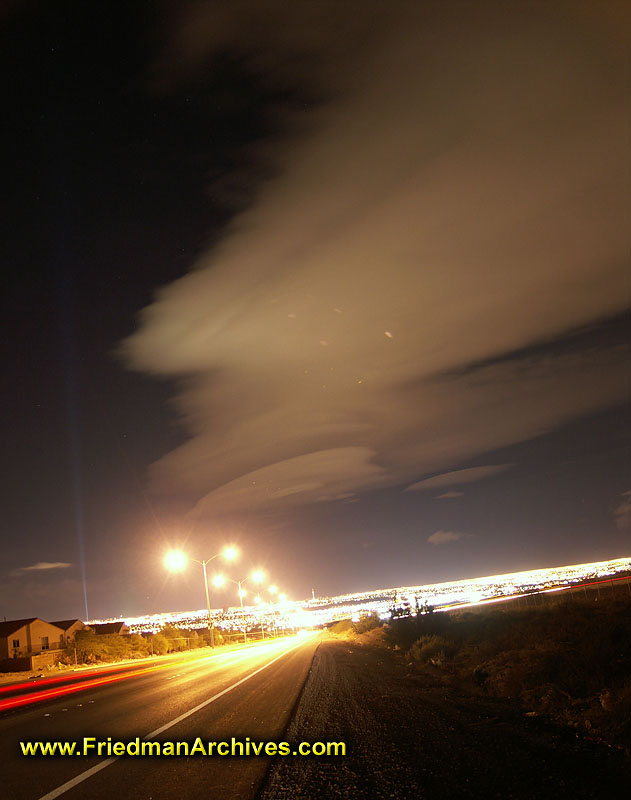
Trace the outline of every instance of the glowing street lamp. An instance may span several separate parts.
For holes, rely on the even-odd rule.
[[[208,559],[203,560],[189,559],[183,551],[179,550],[171,550],[166,553],[164,559],[164,565],[166,569],[172,572],[181,572],[186,566],[188,560],[194,561],[202,566],[203,570],[204,586],[207,606],[208,626],[211,647],[214,647],[214,633],[210,607],[207,572],[206,565],[218,557],[222,557],[228,561],[232,561],[238,557],[239,553],[238,549],[233,546],[226,546],[224,550]]]
[[[239,555],[239,550],[234,546],[228,546],[224,549],[223,554],[224,558],[228,561],[233,561],[237,559]]]
[[[224,576],[220,574],[218,574],[213,577],[212,581],[214,586],[218,588],[223,586],[224,585],[226,580]]]
[[[186,554],[179,550],[172,550],[167,552],[164,558],[164,564],[167,570],[173,572],[180,572],[185,568],[188,560]]]
[[[263,570],[257,569],[248,576],[240,580],[236,580],[220,575],[216,575],[213,579],[214,586],[220,586],[224,585],[226,581],[230,581],[238,586],[238,594],[240,602],[240,607],[243,612],[243,598],[247,595],[247,591],[241,587],[247,580],[251,580],[256,583],[259,584],[263,582],[265,578],[265,574]],[[247,634],[245,620],[244,621],[244,642],[247,642]]]
[[[243,609],[243,598],[247,595],[247,591],[241,587],[246,581],[251,580],[255,583],[259,584],[262,583],[265,578],[265,573],[259,569],[253,572],[248,576],[240,580],[227,579],[238,585],[238,593],[240,600],[241,609]]]

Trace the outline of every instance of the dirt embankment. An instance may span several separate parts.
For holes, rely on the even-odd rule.
[[[329,637],[320,644],[300,700],[285,738],[290,742],[346,742],[346,756],[278,759],[274,762],[260,800],[320,800],[324,798],[352,798],[412,800],[443,800],[457,798],[492,798],[530,800],[552,797],[593,798],[616,795],[630,781],[629,763],[622,752],[576,737],[575,733],[546,724],[542,719],[526,717],[518,704],[498,698],[472,694],[451,684],[436,667],[427,672],[411,665],[402,652]]]
[[[376,644],[401,651],[413,669],[473,695],[504,698],[514,701],[531,717],[541,716],[579,732],[581,736],[603,741],[631,753],[631,596],[621,593],[607,598],[568,596],[560,600],[548,600],[532,607],[519,607],[514,604],[447,613],[435,613],[400,619],[382,626],[375,617],[355,624],[344,621],[331,627],[334,634],[356,643]]]

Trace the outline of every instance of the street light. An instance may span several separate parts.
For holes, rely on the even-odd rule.
[[[164,558],[164,564],[167,570],[174,572],[181,572],[186,566],[188,560],[194,561],[202,566],[203,570],[204,586],[207,606],[208,626],[211,647],[214,647],[214,633],[211,615],[208,586],[206,565],[218,557],[222,557],[229,561],[236,559],[239,553],[238,549],[233,546],[226,546],[224,550],[205,560],[189,559],[187,555],[180,550],[172,550],[167,552]]]
[[[278,602],[277,606],[284,606],[286,603],[287,599],[287,595],[284,593],[279,593],[278,598]],[[283,615],[282,630],[284,636],[285,634],[285,619]]]
[[[185,567],[187,562],[187,557],[182,551],[176,550],[171,550],[164,556],[164,565],[169,571],[176,572],[182,571]]]
[[[261,634],[261,639],[265,639],[264,627],[263,618],[262,607],[263,603],[260,593],[254,599],[255,604],[259,607],[260,620]]]
[[[243,597],[247,596],[247,591],[242,588],[242,585],[248,580],[252,580],[258,584],[262,583],[265,578],[265,574],[263,570],[257,569],[248,576],[240,580],[236,580],[220,575],[213,576],[213,584],[218,587],[223,586],[227,580],[237,585],[241,611],[243,611]],[[247,643],[247,637],[246,624],[244,619],[244,642]]]

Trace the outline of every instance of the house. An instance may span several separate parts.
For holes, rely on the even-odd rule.
[[[62,641],[62,647],[65,647],[70,642],[74,640],[76,632],[82,630],[88,630],[89,628],[80,619],[70,619],[72,620],[53,621],[51,624],[61,628],[63,632]]]
[[[0,623],[0,659],[36,655],[43,652],[61,649],[63,630],[54,624],[46,622],[39,618],[28,618]]]
[[[121,635],[130,635],[130,628],[123,622],[110,622],[108,623],[103,623],[90,625],[90,629],[97,635],[110,635],[114,634]]]

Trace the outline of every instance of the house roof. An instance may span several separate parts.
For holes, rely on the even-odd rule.
[[[27,624],[32,623],[40,618],[27,618],[17,620],[7,621],[0,623],[0,638],[4,638],[10,635]]]
[[[79,622],[82,624],[84,623],[78,619],[69,619],[71,620],[55,621],[50,623],[61,628],[65,631],[72,627],[75,623]]]
[[[120,633],[123,628],[128,628],[125,622],[112,622],[108,623],[104,623],[92,625],[90,626],[96,634],[113,634]]]

